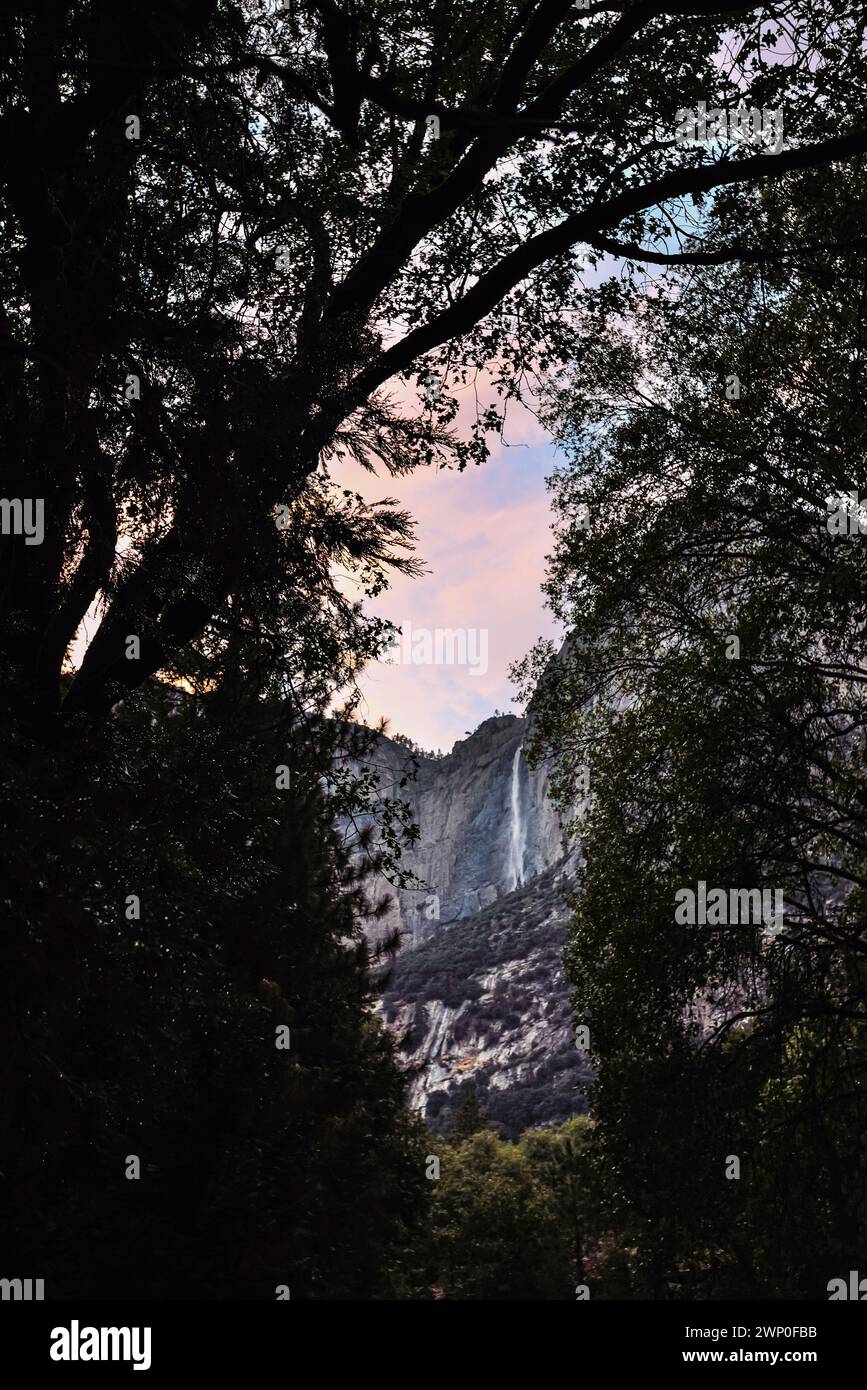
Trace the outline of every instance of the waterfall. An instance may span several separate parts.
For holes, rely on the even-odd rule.
[[[520,790],[520,764],[522,747],[519,743],[515,753],[512,766],[511,791],[511,812],[509,862],[509,870],[511,878],[511,891],[524,884],[524,864],[527,835],[527,825],[522,813]]]

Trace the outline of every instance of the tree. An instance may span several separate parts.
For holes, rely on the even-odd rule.
[[[558,757],[558,793],[580,827],[585,863],[567,952],[580,1023],[588,1026],[597,1076],[592,1106],[619,1227],[638,1250],[633,1287],[654,1297],[825,1296],[828,1279],[864,1253],[867,1186],[863,1157],[865,1046],[863,554],[855,507],[852,538],[834,526],[839,494],[863,493],[864,252],[852,250],[796,257],[787,269],[743,266],[734,276],[709,270],[667,275],[641,310],[633,336],[613,331],[589,378],[586,365],[555,402],[572,455],[555,482],[559,524],[549,595],[572,631],[561,661],[542,648],[522,670],[527,682],[538,681],[534,707],[539,746]],[[708,230],[721,238],[732,219],[772,236],[780,218],[821,238],[832,216],[863,227],[865,190],[862,170],[838,182],[813,173],[791,188],[786,208],[772,195],[717,208]],[[781,890],[785,920],[775,925],[729,917],[690,923],[674,913],[678,892],[702,881],[729,894]]]
[[[63,6],[8,7],[0,31],[11,59],[0,95],[0,171],[7,199],[3,227],[3,487],[9,499],[44,501],[43,544],[4,537],[3,679],[13,707],[40,726],[58,715],[62,660],[87,610],[99,600],[104,617],[63,700],[64,718],[105,715],[121,696],[175,663],[235,598],[288,571],[315,523],[303,499],[322,509],[320,464],[347,454],[395,471],[435,458],[478,462],[508,400],[526,393],[528,375],[566,357],[575,344],[569,316],[582,299],[580,256],[630,255],[645,261],[753,259],[780,254],[790,242],[728,241],[710,252],[702,244],[673,252],[672,207],[747,182],[770,186],[793,170],[844,162],[867,147],[867,133],[851,118],[865,75],[858,14],[838,3],[794,5],[778,20],[701,0],[591,7],[577,15],[570,0],[493,0],[480,6],[290,0],[277,8],[203,0],[134,0],[121,11],[107,0],[80,0]],[[788,147],[771,154],[732,142],[708,149],[678,144],[676,116],[700,95],[726,110],[743,103],[784,109]],[[325,555],[393,536],[396,522],[362,511],[323,520]],[[497,401],[482,412],[469,439],[455,434],[456,390],[488,367]],[[419,411],[398,403],[388,385],[423,370],[442,379]],[[766,63],[766,47],[786,42],[789,61]],[[730,62],[715,61],[724,35]]]
[[[113,1286],[127,1221],[147,1247],[140,1276],[149,1289],[198,1288],[212,1253],[220,1290],[248,1292],[285,1269],[310,1297],[389,1291],[395,1266],[376,1234],[383,1211],[392,1253],[413,1223],[419,1175],[386,1046],[371,1020],[355,877],[330,832],[347,799],[350,758],[336,769],[326,713],[388,633],[342,590],[335,571],[348,568],[364,596],[379,592],[393,567],[413,571],[411,520],[390,499],[368,506],[334,476],[345,455],[394,474],[432,460],[464,466],[485,456],[485,438],[533,375],[581,350],[573,309],[627,308],[639,289],[633,276],[585,289],[577,271],[606,257],[771,262],[799,247],[782,215],[773,241],[729,239],[709,250],[694,239],[694,209],[714,190],[787,187],[793,170],[849,167],[867,141],[855,118],[865,74],[858,15],[835,3],[794,7],[777,22],[700,1],[574,12],[568,1],[412,4],[289,0],[278,9],[221,0],[74,0],[5,7],[0,32],[9,60],[0,83],[2,470],[0,682],[8,745],[3,791],[4,990],[0,1051],[14,1097],[2,1136],[7,1228],[36,1268],[55,1228],[71,1234],[52,1262],[70,1292]],[[789,147],[776,153],[680,147],[673,133],[678,111],[701,93],[712,103],[784,107]],[[255,1019],[282,1006],[315,1016],[297,1077],[283,1057],[263,1075]],[[103,1188],[144,1132],[158,1153],[159,1187]],[[495,399],[465,436],[456,431],[457,394],[487,368]],[[241,1194],[253,1191],[262,1223],[248,1248]],[[791,61],[768,64],[763,55],[773,31],[794,45]],[[70,649],[87,613],[102,619],[81,653]],[[45,1219],[23,1238],[16,1217],[38,1207]],[[734,46],[731,70],[716,60],[724,33]],[[681,198],[690,203],[675,234],[669,220]],[[831,227],[826,242],[852,240],[851,229]],[[192,696],[175,707],[167,685]]]
[[[4,905],[2,1082],[6,1099],[0,1131],[0,1242],[12,1267],[43,1270],[49,1297],[272,1299],[281,1285],[296,1299],[405,1297],[413,1286],[413,1248],[423,1226],[427,1189],[420,1125],[410,1117],[388,1034],[373,1020],[368,951],[358,922],[372,907],[367,891],[376,860],[352,861],[334,823],[334,802],[319,785],[346,736],[339,721],[299,724],[296,706],[257,686],[255,649],[232,672],[227,652],[218,692],[194,697],[154,682],[117,714],[113,740],[81,743],[81,766],[41,753],[48,766],[32,777],[40,746],[18,735],[6,769],[16,798],[7,843],[17,847],[12,898]],[[31,872],[26,848],[47,832],[51,835],[41,878]],[[289,769],[288,786],[277,787],[276,767]],[[127,1176],[128,1156],[138,1159],[140,1172]]]
[[[433,1283],[448,1300],[574,1300],[576,1284],[583,1281],[585,1252],[595,1255],[601,1234],[592,1159],[591,1130],[585,1118],[576,1118],[555,1131],[528,1131],[517,1144],[504,1142],[488,1130],[474,1133],[457,1143],[453,1137],[441,1151],[441,1176],[433,1190],[430,1262]],[[594,1291],[605,1293],[603,1266],[593,1265],[599,1276]]]
[[[463,1094],[455,1111],[449,1134],[450,1142],[458,1144],[486,1127],[486,1116],[474,1085],[470,1085]]]

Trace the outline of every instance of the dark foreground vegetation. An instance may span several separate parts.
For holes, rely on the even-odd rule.
[[[826,495],[864,491],[864,7],[826,0],[761,9],[678,2],[577,6],[566,0],[287,0],[278,7],[245,0],[13,0],[0,14],[0,288],[0,712],[3,728],[0,897],[0,1243],[4,1277],[45,1278],[48,1297],[292,1298],[570,1297],[577,1283],[604,1297],[822,1296],[828,1279],[866,1262],[864,539],[827,530]],[[590,1121],[507,1145],[475,1124],[429,1178],[430,1140],[408,1114],[391,1044],[371,1013],[370,961],[361,929],[373,867],[400,873],[401,806],[385,805],[377,855],[333,830],[376,797],[350,724],[356,676],[389,636],[362,608],[396,568],[415,573],[411,519],[389,498],[369,506],[340,480],[346,457],[396,477],[417,466],[481,464],[511,401],[541,399],[569,460],[554,493],[561,522],[550,588],[581,656],[547,680],[547,652],[524,672],[536,699],[540,747],[561,759],[563,804],[573,804],[577,766],[589,763],[594,795],[568,962],[598,1077]],[[674,891],[696,881],[784,888],[788,910],[783,936],[690,931],[673,923]],[[698,104],[782,111],[782,146],[677,143],[678,110]],[[458,393],[488,373],[475,423],[457,428]],[[693,1014],[718,994],[708,1030]]]

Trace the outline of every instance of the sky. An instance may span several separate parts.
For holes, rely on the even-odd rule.
[[[331,475],[371,500],[392,495],[417,519],[418,552],[427,562],[428,573],[416,580],[395,575],[390,590],[367,608],[417,635],[403,645],[400,662],[372,665],[359,682],[367,700],[360,713],[369,724],[386,715],[393,731],[406,734],[425,749],[447,751],[495,710],[522,712],[507,671],[511,663],[525,655],[539,636],[560,639],[563,634],[545,608],[541,587],[551,543],[551,514],[545,478],[553,470],[556,454],[553,443],[529,412],[516,407],[506,432],[507,445],[495,441],[488,463],[459,472],[424,470],[400,479],[372,478],[357,465],[348,464]],[[437,629],[477,629],[487,633],[487,672],[474,671],[471,665],[406,662],[413,653],[427,656],[417,629],[428,629],[434,636]],[[607,256],[581,276],[586,284],[598,284],[621,265]],[[720,67],[731,61],[725,40],[718,56]],[[484,651],[478,644],[470,649],[475,658]],[[781,52],[768,60],[783,61]],[[649,279],[661,272],[648,269]]]
[[[399,625],[404,631],[403,642],[392,663],[375,662],[359,681],[366,700],[359,713],[369,724],[386,715],[392,733],[404,733],[425,749],[446,751],[495,711],[522,713],[508,671],[510,663],[524,656],[539,636],[557,638],[559,632],[541,594],[546,555],[551,549],[551,509],[544,478],[553,470],[556,449],[532,415],[519,406],[510,414],[503,443],[494,439],[489,461],[461,472],[428,468],[401,478],[373,477],[353,463],[330,468],[334,481],[360,491],[369,501],[392,495],[417,521],[417,553],[425,562],[426,574],[416,578],[394,575],[390,588],[366,609]],[[465,630],[467,642],[465,664],[446,664],[450,641],[443,635],[438,653],[435,630]]]
[[[405,632],[405,648],[394,656],[416,658],[371,664],[359,682],[365,699],[358,713],[369,725],[386,716],[390,732],[406,734],[425,750],[447,752],[495,711],[522,713],[507,671],[512,662],[524,656],[538,638],[559,636],[541,592],[546,556],[551,547],[551,514],[545,478],[553,470],[556,448],[528,410],[513,405],[503,441],[493,438],[489,461],[461,472],[427,467],[400,478],[371,474],[352,462],[330,465],[335,484],[351,487],[370,501],[393,497],[416,518],[416,554],[424,560],[426,573],[416,578],[393,574],[390,587],[376,600],[365,603],[368,611],[391,620]],[[464,665],[417,659],[437,656],[436,630],[465,630],[467,643]],[[96,602],[86,615],[70,656],[77,666],[102,617]],[[431,652],[425,651],[425,629],[430,633]],[[440,657],[449,654],[444,637]]]

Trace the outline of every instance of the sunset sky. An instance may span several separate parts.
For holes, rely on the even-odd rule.
[[[426,469],[403,478],[373,477],[354,466],[332,471],[336,481],[345,480],[369,499],[393,496],[417,518],[418,551],[429,572],[417,579],[395,576],[391,588],[368,608],[398,624],[418,629],[486,629],[488,633],[488,672],[473,674],[469,666],[386,664],[372,666],[361,681],[367,704],[362,713],[368,723],[387,715],[393,732],[405,733],[426,749],[447,751],[495,710],[521,712],[512,702],[516,692],[508,676],[509,663],[524,655],[539,636],[558,636],[552,616],[544,609],[541,589],[546,555],[551,549],[549,497],[544,483],[556,458],[553,445],[530,413],[519,407],[512,412],[502,445],[496,440],[488,463],[462,472]]]
[[[541,585],[551,540],[549,500],[545,482],[555,460],[555,448],[529,411],[514,407],[503,443],[494,439],[489,462],[462,472],[428,469],[400,478],[372,475],[353,463],[331,468],[335,482],[351,487],[371,501],[391,496],[414,515],[417,523],[417,551],[429,571],[417,579],[394,575],[391,588],[367,608],[406,629],[485,629],[488,635],[487,672],[472,674],[470,666],[374,664],[361,679],[366,702],[360,713],[369,724],[386,715],[392,732],[405,733],[425,749],[447,751],[495,710],[521,712],[512,702],[516,692],[507,674],[510,663],[524,655],[538,637],[558,635],[551,615],[544,609]],[[100,622],[99,604],[94,604],[85,618],[70,654],[76,666]]]

